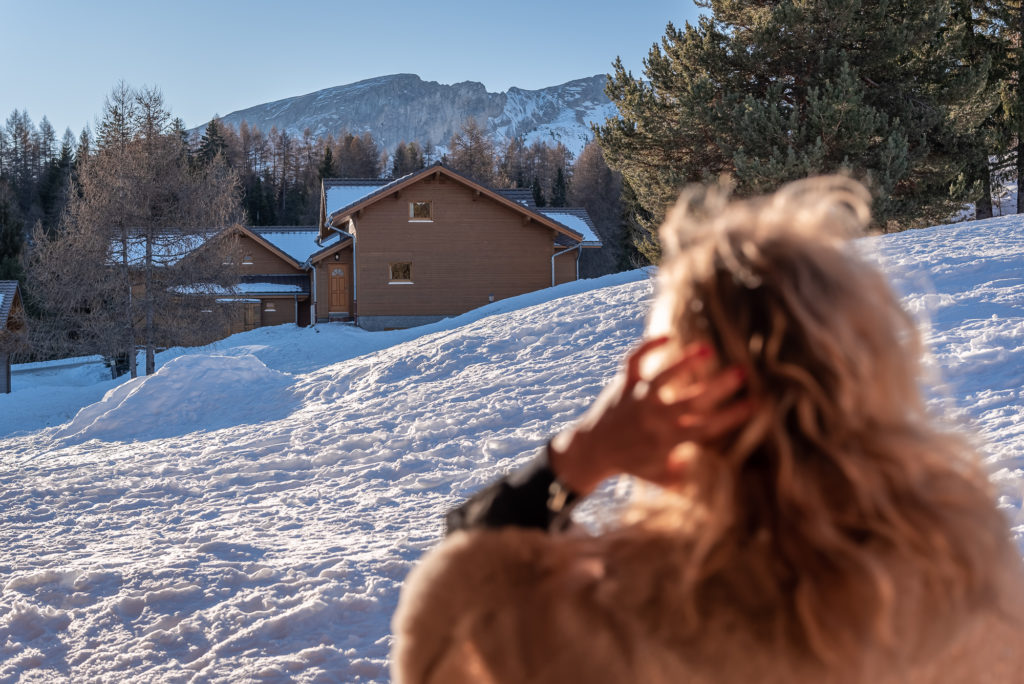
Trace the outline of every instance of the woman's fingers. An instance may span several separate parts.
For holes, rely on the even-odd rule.
[[[666,335],[645,340],[628,354],[626,360],[626,378],[627,384],[631,387],[636,384],[641,380],[641,374],[643,358],[653,350],[664,345],[669,339]]]
[[[711,347],[702,343],[696,343],[683,348],[682,357],[661,371],[653,378],[648,383],[651,393],[657,396],[661,390],[670,384],[677,382],[682,374],[696,371],[713,357],[714,353]]]
[[[670,414],[698,414],[709,413],[743,388],[745,384],[745,373],[740,367],[733,367],[718,373],[714,376],[704,381],[694,383],[680,391],[671,402],[663,404]]]

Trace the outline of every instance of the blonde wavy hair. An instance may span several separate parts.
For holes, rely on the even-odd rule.
[[[745,368],[756,414],[737,434],[696,456],[685,504],[647,510],[644,525],[688,530],[692,544],[683,578],[689,628],[695,630],[726,601],[743,612],[772,615],[774,638],[826,665],[855,667],[866,646],[905,649],[912,640],[920,646],[963,612],[999,603],[994,568],[1001,566],[1012,549],[1007,529],[973,450],[962,435],[940,428],[927,410],[919,385],[922,348],[915,323],[902,309],[883,275],[856,254],[848,238],[863,234],[870,221],[869,194],[861,184],[843,177],[825,177],[792,183],[766,198],[732,202],[721,188],[688,190],[670,213],[660,232],[665,255],[649,325],[651,335],[669,334],[683,344],[698,340],[711,341],[723,366]]]

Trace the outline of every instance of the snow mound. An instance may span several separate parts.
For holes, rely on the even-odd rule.
[[[210,431],[225,427],[271,420],[285,416],[297,403],[287,390],[293,379],[286,374],[269,368],[253,355],[233,356],[209,354],[182,355],[168,362],[153,375],[128,381],[107,392],[101,401],[81,409],[71,422],[55,431],[54,435],[68,445],[80,443],[93,439],[105,441],[124,441],[128,435],[133,440],[147,440],[181,435],[200,430]]]

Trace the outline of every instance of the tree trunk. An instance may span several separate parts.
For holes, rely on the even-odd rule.
[[[1021,180],[1024,179],[1024,137],[1018,131],[1018,141],[1016,147],[1016,174],[1018,187],[1016,213],[1024,213],[1024,193],[1021,192]]]
[[[1024,1],[1019,4],[1017,20],[1016,60],[1016,86],[1014,95],[1019,107],[1024,96],[1022,92],[1022,75],[1024,75]],[[1014,115],[1017,131],[1016,158],[1017,202],[1016,213],[1024,213],[1024,195],[1021,191],[1021,182],[1024,178],[1024,134],[1022,134],[1021,115],[1019,111]]]
[[[133,320],[133,307],[131,277],[128,255],[129,239],[127,232],[122,232],[122,262],[124,286],[126,290],[127,309],[125,318],[127,339],[126,343],[130,376],[134,380],[138,375],[137,362],[135,350],[135,338]]]
[[[146,350],[145,369],[146,376],[152,375],[155,369],[154,346],[155,342],[154,317],[154,304],[153,281],[152,275],[154,266],[153,261],[153,236],[149,235],[146,242],[145,277],[145,299],[144,303],[145,313],[145,346]]]
[[[978,154],[977,169],[977,180],[981,182],[982,193],[976,203],[976,219],[985,219],[993,217],[992,193],[991,172],[988,161],[988,155],[983,150]]]

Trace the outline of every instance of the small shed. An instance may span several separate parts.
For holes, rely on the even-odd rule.
[[[11,368],[10,361],[12,352],[20,346],[23,340],[25,329],[25,322],[24,311],[18,281],[0,281],[0,393],[11,393]]]

